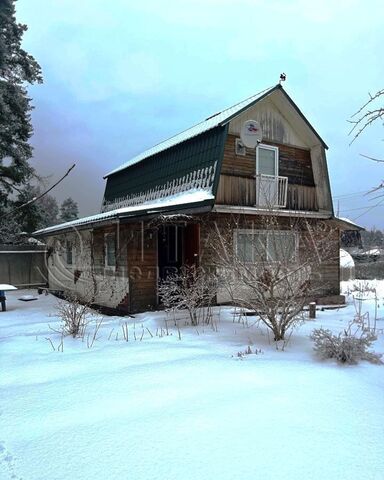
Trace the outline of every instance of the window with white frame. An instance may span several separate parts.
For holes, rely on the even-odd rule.
[[[65,245],[65,254],[66,264],[69,265],[73,265],[74,259],[74,249],[73,244],[70,240],[66,240]]]
[[[277,230],[270,230],[266,231],[262,230],[240,229],[235,231],[234,237],[235,253],[239,260],[244,263],[257,263],[265,261],[272,262],[280,262],[287,263],[295,261],[297,255],[298,243],[297,234],[291,231]]]
[[[116,265],[116,237],[115,233],[108,233],[104,235],[105,255],[105,266],[108,267],[115,267]]]
[[[279,152],[278,147],[276,147],[264,144],[260,144],[256,149],[256,173],[259,174],[274,176],[278,176],[278,164]]]

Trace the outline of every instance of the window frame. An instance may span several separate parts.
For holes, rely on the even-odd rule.
[[[279,177],[279,147],[261,143],[257,145],[256,150],[256,174],[258,175],[260,174],[259,169],[259,155],[260,149],[263,149],[273,151],[275,154],[275,177]]]
[[[239,240],[238,238],[239,234],[248,235],[264,235],[266,238],[266,243],[265,247],[266,257],[261,260],[261,262],[272,263],[270,264],[276,263],[280,260],[274,260],[271,254],[269,237],[273,235],[293,235],[294,241],[294,251],[289,263],[293,263],[297,261],[298,257],[299,247],[299,236],[298,232],[293,232],[290,230],[267,230],[245,229],[235,229],[233,242],[234,246],[234,254],[242,263],[247,264],[255,264],[260,263],[255,257],[255,250],[256,249],[252,248],[252,262],[247,262],[240,258],[238,248],[239,244]]]
[[[74,245],[72,240],[66,239],[65,242],[65,264],[69,267],[73,267],[75,264],[75,250]],[[70,254],[70,262],[68,261],[69,257],[69,252]]]
[[[104,267],[105,269],[114,270],[116,269],[116,261],[117,257],[116,252],[116,232],[108,232],[104,233]],[[114,239],[114,262],[111,266],[108,262],[109,257],[108,252],[108,245],[109,245],[108,241],[108,237],[113,237]]]

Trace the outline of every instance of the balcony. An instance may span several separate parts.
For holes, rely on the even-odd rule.
[[[287,193],[288,177],[261,174],[257,174],[256,177],[256,206],[260,208],[285,208],[287,203]]]
[[[253,175],[246,176],[221,174],[216,200],[217,204],[225,205],[246,206],[253,207],[258,204],[256,203],[257,193],[257,180]],[[318,207],[315,186],[307,186],[289,183],[284,188],[280,188],[280,192],[286,189],[286,202],[285,207],[281,207],[289,210],[302,211],[318,211]],[[280,202],[282,205],[284,202]]]

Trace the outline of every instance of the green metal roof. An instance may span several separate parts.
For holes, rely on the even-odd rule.
[[[217,127],[185,141],[172,148],[169,148],[141,161],[141,162],[108,177],[104,196],[103,211],[133,205],[176,194],[193,189],[198,189],[213,192],[217,183],[217,175],[220,170],[227,130],[224,125],[223,127]]]
[[[197,136],[214,128],[225,125],[233,119],[251,106],[272,93],[277,90],[282,91],[288,100],[309,128],[319,139],[325,148],[328,148],[326,144],[308,121],[296,104],[279,83],[273,87],[264,90],[210,117],[188,129],[162,142],[134,157],[122,165],[106,174],[104,178],[111,176],[146,159]]]
[[[216,114],[209,117],[203,121],[184,131],[156,145],[131,159],[119,167],[106,174],[104,178],[105,178],[140,162],[145,159],[177,145],[212,129],[225,124],[230,119],[237,115],[250,106],[256,101],[270,93],[278,86],[266,89],[240,102]]]

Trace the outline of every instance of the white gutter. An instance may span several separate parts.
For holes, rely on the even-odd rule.
[[[333,218],[331,212],[323,212],[301,211],[294,210],[272,209],[265,209],[254,207],[248,207],[229,205],[215,205],[212,210],[212,212],[221,213],[229,213],[257,215],[273,215],[287,217],[301,217],[308,218],[329,219]]]

